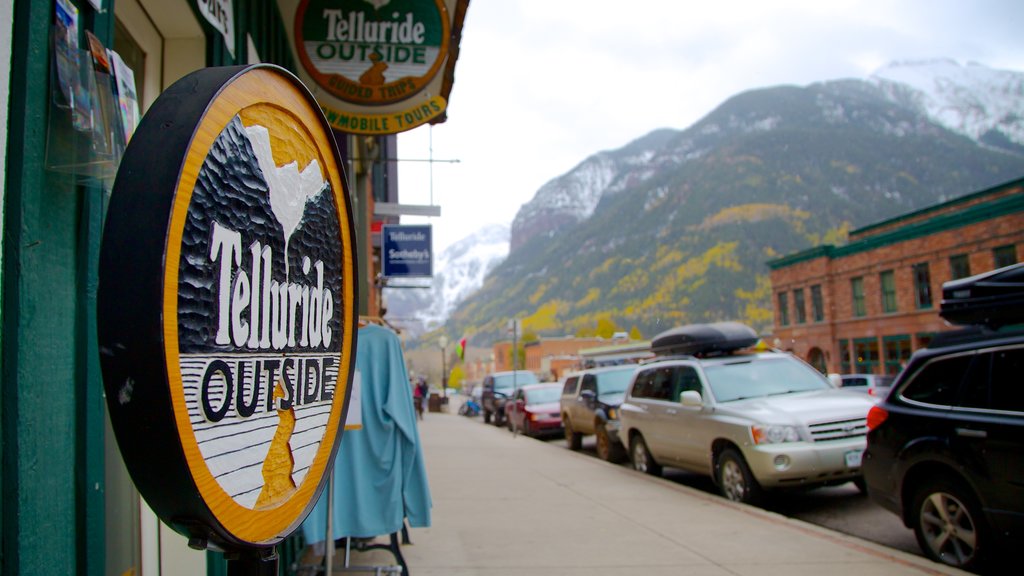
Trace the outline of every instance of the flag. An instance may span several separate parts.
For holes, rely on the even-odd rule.
[[[457,354],[460,360],[464,360],[465,358],[466,338],[464,337],[459,340],[457,347]]]

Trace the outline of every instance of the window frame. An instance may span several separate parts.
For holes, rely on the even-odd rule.
[[[994,270],[1015,264],[1018,262],[1015,244],[1010,244],[994,247],[992,250]]]
[[[879,273],[879,290],[882,313],[889,314],[898,312],[897,292],[896,287],[895,274],[894,270],[890,269]]]
[[[853,317],[860,318],[867,316],[866,305],[864,290],[864,276],[858,276],[850,279],[851,297],[852,302],[851,311]]]
[[[929,262],[922,262],[912,266],[914,283],[915,305],[918,310],[923,310],[930,309],[934,307],[931,285]]]
[[[968,254],[956,254],[949,257],[950,275],[950,279],[954,280],[971,276],[970,261]]]
[[[815,285],[811,286],[811,295],[812,321],[817,323],[825,321],[823,295],[820,283]]]
[[[788,293],[783,291],[778,293],[777,298],[777,304],[779,312],[779,326],[788,326],[790,325]]]
[[[807,324],[806,303],[804,288],[793,289],[793,299],[795,314],[795,324]]]

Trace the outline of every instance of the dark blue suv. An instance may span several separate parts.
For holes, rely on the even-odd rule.
[[[1008,554],[1010,545],[1024,543],[1024,324],[1006,325],[1024,310],[1003,307],[1000,314],[979,313],[972,318],[982,324],[940,335],[926,348],[916,352],[898,378],[887,398],[868,414],[869,434],[861,469],[871,498],[900,516],[908,527],[913,528],[920,547],[931,559],[971,571],[998,569],[998,558]],[[944,310],[956,311],[942,316],[955,320],[968,315],[969,307],[946,306],[970,295],[979,280],[944,284]],[[1024,268],[1002,269],[1019,278]]]

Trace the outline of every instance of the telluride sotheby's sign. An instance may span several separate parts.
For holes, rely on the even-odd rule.
[[[112,422],[128,468],[141,493],[162,519],[200,547],[211,544],[223,549],[270,546],[287,536],[305,517],[321,491],[344,424],[356,334],[354,238],[344,174],[333,137],[315,101],[298,80],[279,67],[262,66],[204,69],[185,77],[160,96],[142,122],[123,159],[113,191],[101,251],[98,317],[103,375]]]
[[[444,0],[300,0],[295,10],[293,44],[304,74],[317,87],[316,94],[331,125],[340,131],[368,134],[387,134],[408,130],[440,116],[448,104],[440,94],[441,72],[449,56],[451,19]],[[282,13],[288,15],[288,1],[282,3]]]

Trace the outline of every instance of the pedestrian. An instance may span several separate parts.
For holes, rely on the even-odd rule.
[[[423,390],[420,384],[423,380],[418,380],[413,386],[414,407],[417,415],[417,419],[422,420],[423,416],[423,396],[422,398]]]
[[[426,409],[429,393],[429,388],[427,384],[426,380],[421,378],[417,386],[420,395],[421,403],[419,408],[419,412],[422,418],[422,414]]]

